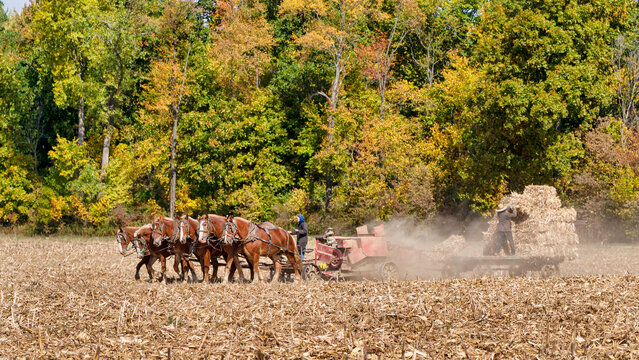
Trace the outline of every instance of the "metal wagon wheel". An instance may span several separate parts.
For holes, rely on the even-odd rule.
[[[330,269],[332,270],[336,270],[340,269],[341,266],[343,261],[343,257],[341,251],[337,249],[333,249],[331,261],[327,264]]]
[[[517,277],[524,276],[526,273],[526,268],[520,264],[514,264],[512,265],[511,265],[508,271],[509,271],[509,275],[512,277]]]
[[[322,274],[318,266],[314,264],[306,264],[308,265],[304,265],[303,269],[305,273],[306,277],[306,280],[322,280],[323,278]]]
[[[558,275],[559,274],[559,270],[557,265],[551,264],[547,264],[543,266],[542,267],[540,271],[541,275],[541,277],[546,278],[548,278],[554,275]]]
[[[398,280],[399,278],[399,271],[397,267],[394,263],[390,262],[385,262],[387,263],[383,263],[380,267],[380,276],[383,281],[387,281]]]

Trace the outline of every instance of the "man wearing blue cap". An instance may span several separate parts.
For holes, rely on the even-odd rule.
[[[297,236],[297,246],[300,253],[301,259],[304,260],[304,251],[306,247],[308,240],[308,225],[305,221],[303,214],[296,214],[295,219],[298,223],[297,228],[290,233]]]

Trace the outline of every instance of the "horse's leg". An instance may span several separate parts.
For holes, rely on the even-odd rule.
[[[166,256],[162,255],[160,255],[161,267],[161,278],[158,280],[165,283],[165,285],[167,281],[166,272],[166,260],[167,260]]]
[[[135,280],[140,280],[140,276],[139,274],[141,267],[149,262],[150,257],[151,256],[147,255],[140,260],[136,266]]]
[[[240,282],[246,282],[246,278],[244,276],[242,266],[240,262],[238,253],[236,251],[233,258],[233,263],[239,274]]]
[[[173,267],[174,272],[179,276],[180,281],[184,280],[184,265],[182,259],[182,253],[176,251],[175,254],[174,262]],[[181,266],[181,271],[180,269]]]
[[[186,260],[185,260],[189,270],[190,270],[191,276],[191,282],[195,282],[199,281],[199,280],[195,272],[194,266],[192,261],[191,261],[190,257],[186,257]]]
[[[243,273],[241,264],[239,261],[238,254],[240,250],[239,246],[232,245],[230,246],[225,246],[224,249],[227,255],[227,260],[225,268],[225,273],[224,275],[228,274],[228,277],[223,276],[223,282],[226,283],[232,279],[234,272],[232,272],[232,265],[235,265],[235,269],[239,272],[240,280],[243,282],[245,279]]]
[[[218,280],[218,270],[219,268],[218,255],[213,255],[213,253],[211,250],[211,264],[213,273],[212,274],[209,280],[215,282],[219,281]]]
[[[148,255],[150,258],[148,262],[147,261],[146,266],[149,278],[149,281],[152,281],[155,274],[155,273],[152,267],[154,263],[158,260],[158,257],[150,255]]]
[[[251,265],[250,268],[251,268],[253,273],[257,275],[257,276],[252,278],[251,281],[254,282],[262,282],[261,272],[259,270],[259,263],[260,255],[259,251],[257,251],[253,252],[249,250],[250,251],[245,251],[245,253],[247,260]]]
[[[233,279],[235,275],[237,269],[237,265],[234,261],[231,267],[229,275],[229,279]],[[227,263],[229,258],[229,257],[225,252],[224,258]]]
[[[251,276],[250,277],[250,281],[253,282],[255,278],[255,271],[253,267],[253,262],[251,262],[247,257],[247,262],[249,266]],[[259,256],[258,258],[258,266],[259,264]],[[259,273],[259,268],[258,271]]]
[[[222,283],[228,283],[230,279],[232,279],[234,272],[235,271],[231,272],[234,257],[232,253],[229,251],[230,252],[226,252],[226,263],[223,269],[223,273],[221,275],[221,279]]]
[[[296,254],[288,252],[285,252],[285,254],[290,263],[294,270],[294,279],[296,279],[298,275],[302,280],[306,279],[305,273],[303,269],[303,267],[300,256]]]
[[[249,250],[251,243],[242,246],[238,245],[234,245],[235,250],[234,255],[234,262],[236,262],[236,268],[239,273],[240,278],[241,282],[246,282],[241,264],[239,261],[239,253],[244,253],[252,275],[253,273],[253,265],[251,261],[251,257],[247,255],[246,250]],[[253,281],[253,277],[251,277],[251,281]]]
[[[209,275],[209,282],[217,282],[218,278],[217,276],[218,274],[219,263],[217,257],[212,256],[211,258],[211,262],[212,274]]]
[[[278,252],[270,257],[274,265],[274,274],[272,279],[271,280],[272,283],[279,281],[282,267],[281,260]]]
[[[200,253],[199,259],[203,276],[202,282],[206,283],[210,281],[209,274],[209,270],[211,259],[211,253],[209,249],[203,249],[203,252]]]

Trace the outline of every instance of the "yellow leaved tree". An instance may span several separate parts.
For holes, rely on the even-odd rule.
[[[260,85],[260,77],[270,60],[270,47],[274,45],[271,29],[265,18],[262,4],[256,1],[251,2],[230,0],[217,2],[220,17],[218,26],[212,28],[212,40],[209,49],[211,56],[210,66],[218,72],[218,77],[228,88],[230,99],[234,98],[237,88],[244,88],[252,84],[258,89]]]

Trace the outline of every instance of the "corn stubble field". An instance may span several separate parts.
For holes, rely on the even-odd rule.
[[[499,278],[401,281],[397,282],[313,282],[278,284],[229,284],[151,283],[133,280],[135,257],[121,258],[112,239],[54,238],[50,239],[1,236],[0,255],[4,262],[0,281],[0,358],[192,358],[397,359],[448,358],[471,359],[498,358],[636,358],[639,354],[639,276],[631,273],[638,270],[639,249],[635,247],[594,247],[581,249],[582,255],[576,262],[562,265],[563,278]],[[604,259],[600,266],[592,266],[592,259]]]

